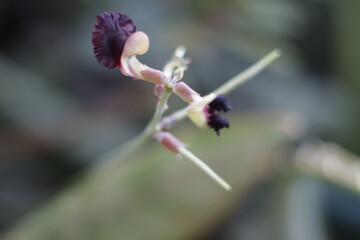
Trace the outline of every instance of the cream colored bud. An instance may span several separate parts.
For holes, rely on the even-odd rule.
[[[120,58],[120,70],[124,75],[129,76],[135,78],[141,79],[140,71],[146,70],[146,66],[137,60],[136,55],[140,55],[144,54],[148,51],[149,47],[149,40],[146,34],[142,32],[135,32],[129,37],[125,43],[122,54]]]
[[[139,79],[147,81],[158,84],[164,83],[166,81],[166,77],[164,73],[158,70],[153,69],[141,63],[136,57],[138,55],[143,55],[148,51],[149,47],[149,37],[144,33],[139,31],[134,33],[129,37],[125,43],[123,51],[120,60],[121,63],[119,69],[124,75],[132,77],[135,79]]]
[[[121,58],[127,58],[133,55],[142,55],[146,53],[148,51],[149,47],[149,39],[147,35],[143,32],[139,31],[137,31],[130,36],[125,43]]]
[[[187,111],[187,115],[192,122],[199,127],[204,129],[209,127],[208,126],[207,122],[208,118],[208,114],[207,109],[208,104],[212,102],[216,97],[217,95],[213,93],[210,94],[205,96],[200,99],[195,101],[190,104]]]

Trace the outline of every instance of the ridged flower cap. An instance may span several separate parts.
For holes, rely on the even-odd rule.
[[[124,14],[116,13],[105,12],[97,15],[97,21],[92,32],[92,42],[94,46],[94,53],[96,58],[98,62],[108,68],[112,69],[116,67],[121,67],[120,59],[125,43],[130,36],[136,31],[136,27],[131,19]]]

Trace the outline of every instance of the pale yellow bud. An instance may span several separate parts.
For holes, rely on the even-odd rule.
[[[216,97],[217,95],[213,93],[210,94],[205,96],[200,99],[195,101],[190,104],[187,111],[187,115],[192,122],[196,125],[201,128],[208,128],[207,120],[208,116],[207,109],[206,109],[208,104],[212,102]]]

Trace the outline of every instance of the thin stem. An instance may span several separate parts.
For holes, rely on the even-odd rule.
[[[244,71],[240,73],[212,92],[218,95],[222,94],[226,94],[233,90],[242,84],[246,82],[263,70],[271,63],[279,57],[281,56],[281,54],[280,50],[276,49],[275,49],[257,62]]]
[[[176,111],[170,115],[165,117],[161,120],[160,125],[161,129],[167,130],[171,130],[170,129],[179,122],[185,119],[187,114],[187,107],[184,108],[180,110]]]
[[[103,159],[113,163],[114,164],[120,161],[117,160],[124,158],[129,154],[133,152],[137,149],[149,138],[158,130],[158,124],[164,113],[167,109],[167,103],[168,99],[172,92],[171,88],[166,87],[164,94],[160,100],[158,101],[156,109],[154,115],[149,123],[142,132],[120,147],[116,148],[100,158],[100,163]],[[114,167],[113,164],[111,167]]]
[[[140,133],[124,144],[112,150],[101,157],[97,163],[102,163],[100,162],[106,161],[109,163],[101,166],[106,167],[112,168],[116,166],[113,166],[119,164],[123,161],[119,161],[123,159],[124,159],[130,154],[136,151],[146,140],[150,138],[150,135],[146,133],[146,131],[145,130]]]
[[[151,135],[157,131],[158,125],[164,113],[167,109],[168,108],[167,103],[168,100],[172,92],[172,89],[169,87],[165,87],[165,91],[164,94],[160,100],[158,101],[156,109],[154,114],[151,120],[148,125],[145,129],[145,133],[148,135]]]
[[[239,86],[244,83],[251,79],[263,70],[270,64],[279,57],[280,57],[281,53],[279,49],[275,49],[257,62],[244,71],[240,73],[225,83],[212,92],[219,95],[222,94],[226,94],[232,91]],[[188,106],[184,108],[179,110],[164,118],[160,125],[167,129],[171,128],[179,122],[186,118],[187,110]]]
[[[218,175],[208,166],[200,159],[197,157],[191,152],[184,147],[180,147],[178,150],[180,154],[188,159],[192,162],[202,170],[215,181],[222,187],[226,190],[229,191],[231,191],[231,186],[224,180]]]

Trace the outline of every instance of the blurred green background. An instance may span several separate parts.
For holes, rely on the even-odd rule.
[[[150,1],[110,0],[98,1],[76,0],[0,0],[0,230],[10,239],[157,239],[202,239],[213,240],[252,239],[360,239],[360,201],[359,197],[360,175],[356,154],[360,154],[360,71],[358,65],[360,61],[360,0],[156,0]],[[141,131],[150,118],[155,106],[152,85],[124,77],[116,70],[109,70],[97,63],[92,51],[91,33],[97,14],[104,11],[123,12],[133,19],[138,29],[149,34],[151,47],[148,53],[139,59],[147,65],[160,69],[178,45],[185,45],[192,62],[183,80],[202,94],[206,94],[274,49],[279,47],[283,54],[269,69],[229,95],[234,110],[230,130],[225,130],[219,139],[212,131],[205,132],[186,123],[176,131],[183,141],[191,144],[191,150],[206,161],[235,187],[232,193],[223,192],[203,175],[154,144],[147,145],[128,158],[125,165],[111,170],[90,166],[103,164],[96,160],[103,154],[120,145]],[[170,112],[186,105],[174,97],[170,101]],[[304,152],[310,164],[297,166],[294,161],[303,161]],[[323,160],[325,165],[318,167],[310,165]],[[76,199],[74,206],[69,198]]]

